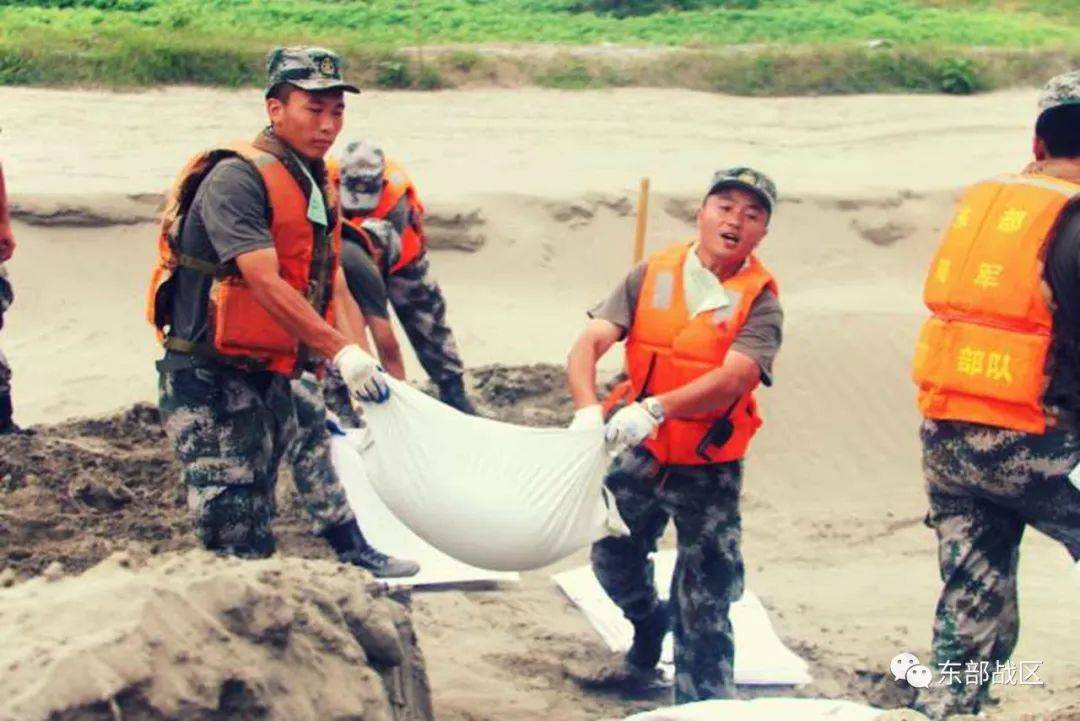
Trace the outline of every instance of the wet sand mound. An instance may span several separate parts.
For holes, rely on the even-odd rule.
[[[100,719],[302,721],[369,719],[373,721],[432,721],[430,695],[424,665],[406,609],[376,588],[368,588],[370,575],[341,565],[282,557],[260,561],[227,560],[199,550],[142,560],[121,552],[78,576],[60,578],[54,573],[0,592],[0,626],[11,629],[0,651],[0,719],[15,721],[96,721]]]
[[[111,415],[39,427],[33,436],[0,436],[0,569],[9,581],[37,574],[56,562],[69,571],[82,571],[122,548],[154,553],[194,547],[178,463],[161,426],[157,409],[144,403]],[[506,421],[536,425],[565,424],[572,412],[561,368],[548,365],[518,367],[488,366],[469,371],[468,380],[483,413]],[[308,523],[295,503],[288,468],[284,467],[278,490],[279,511],[275,529],[289,552],[315,557],[331,558],[323,544],[308,535]]]

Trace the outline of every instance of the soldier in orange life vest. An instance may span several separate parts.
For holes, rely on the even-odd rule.
[[[3,264],[12,257],[15,249],[15,242],[11,229],[6,192],[2,168],[0,168],[0,328],[3,328],[3,314],[15,298]],[[11,392],[11,371],[6,358],[0,350],[0,434],[8,434],[22,432],[14,422]]]
[[[928,525],[936,530],[943,587],[933,623],[933,664],[943,672],[990,668],[974,682],[930,686],[915,705],[936,720],[954,713],[975,714],[987,701],[991,684],[1012,653],[1018,638],[1017,570],[1021,537],[1028,524],[1062,543],[1077,562],[1080,557],[1080,429],[1080,70],[1051,79],[1040,97],[1034,144],[1035,161],[1018,174],[1007,174],[971,186],[961,199],[928,272],[924,298],[933,315],[923,327],[916,349],[914,376],[924,420],[921,429],[924,474],[929,501]]]
[[[379,349],[393,359],[397,346],[390,329],[385,301],[364,303],[363,294],[354,287],[366,276],[362,254],[366,253],[384,278],[386,294],[412,345],[422,366],[438,387],[440,400],[466,413],[476,412],[464,389],[463,378],[464,367],[452,332],[446,320],[446,303],[441,289],[431,273],[422,221],[424,210],[412,181],[398,163],[384,157],[381,149],[362,141],[348,144],[340,162],[341,198],[344,220],[343,228],[342,263],[351,288],[359,296]],[[363,222],[381,218],[389,222],[390,233],[363,233]]]
[[[278,48],[269,54],[266,105],[270,125],[250,143],[240,142],[198,154],[185,166],[169,194],[159,237],[159,259],[150,284],[147,313],[167,351],[158,365],[162,423],[180,458],[196,533],[206,548],[244,557],[264,557],[276,549],[271,527],[278,466],[284,456],[292,462],[294,480],[318,533],[333,547],[340,560],[369,569],[377,576],[412,575],[419,566],[383,555],[366,543],[330,462],[326,410],[316,386],[299,379],[330,359],[356,397],[381,403],[389,389],[374,360],[355,343],[359,314],[338,267],[337,200],[322,159],[343,126],[344,92],[359,92],[342,78],[338,56],[322,48]]]
[[[776,282],[752,253],[764,236],[777,199],[775,185],[763,173],[739,166],[715,173],[698,214],[696,240],[667,247],[636,267],[608,299],[590,312],[591,319],[568,355],[568,376],[576,413],[570,428],[600,427],[604,421],[595,386],[596,361],[616,342],[625,338],[628,380],[612,396],[627,403],[606,422],[606,438],[617,455],[606,481],[631,532],[628,537],[601,539],[591,550],[596,578],[634,626],[634,643],[618,669],[607,669],[597,681],[617,684],[628,690],[653,683],[663,637],[673,624],[675,647],[675,698],[677,703],[734,696],[734,642],[728,608],[744,590],[739,502],[743,455],[761,422],[752,391],[761,383],[770,384],[772,363],[781,343],[782,317]],[[678,559],[668,605],[659,602],[649,555],[672,517],[678,533]]]

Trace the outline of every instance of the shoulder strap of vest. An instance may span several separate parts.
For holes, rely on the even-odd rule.
[[[1080,193],[1080,185],[1066,180],[1039,173],[1028,173],[1014,174],[1010,173],[1001,175],[984,182],[994,182],[1012,185],[1028,185],[1060,194],[1071,198]]]
[[[188,211],[198,188],[209,173],[218,163],[229,157],[240,157],[251,163],[257,170],[278,159],[253,147],[249,142],[237,141],[220,147],[204,151],[191,158],[178,175],[167,195],[162,218],[162,229],[172,246],[177,265],[217,278],[235,275],[236,270],[227,265],[219,264],[182,253],[174,243],[177,238],[175,223]]]

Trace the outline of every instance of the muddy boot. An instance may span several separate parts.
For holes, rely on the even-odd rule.
[[[468,397],[465,391],[462,376],[455,376],[438,383],[439,394],[440,400],[464,413],[471,415],[478,415],[477,411]]]
[[[670,691],[671,684],[664,677],[659,668],[644,669],[636,667],[628,661],[625,654],[612,654],[609,658],[597,666],[582,671],[567,669],[568,676],[585,690],[615,693],[626,698],[651,698]]]
[[[11,434],[32,434],[32,432],[23,429],[16,424],[13,419],[13,409],[11,395],[6,393],[0,395],[0,435]]]
[[[626,661],[629,666],[644,671],[654,670],[661,656],[663,639],[670,629],[670,611],[668,602],[662,600],[650,614],[640,619],[630,619],[634,629],[633,643],[626,655]]]
[[[328,529],[321,534],[327,541],[338,555],[338,560],[343,563],[347,563],[369,570],[376,578],[393,578],[414,576],[421,569],[417,562],[406,559],[398,559],[384,554],[368,544],[355,520]]]

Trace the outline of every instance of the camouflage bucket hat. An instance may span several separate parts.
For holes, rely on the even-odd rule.
[[[776,186],[770,178],[764,174],[749,167],[738,166],[721,170],[715,172],[707,190],[706,197],[725,187],[740,187],[753,193],[761,199],[770,216],[778,199]]]
[[[267,57],[267,84],[265,93],[267,97],[274,88],[283,83],[288,83],[307,91],[338,89],[354,93],[360,92],[357,87],[344,81],[341,70],[342,64],[339,55],[329,50],[317,47],[279,47],[272,50]]]
[[[1038,109],[1040,113],[1058,107],[1067,105],[1080,104],[1080,69],[1053,77],[1047,83],[1040,94],[1038,102]]]
[[[385,162],[382,150],[365,141],[355,141],[348,144],[340,159],[340,173],[341,179],[340,200],[344,210],[354,212],[369,212],[376,207],[382,193]]]

